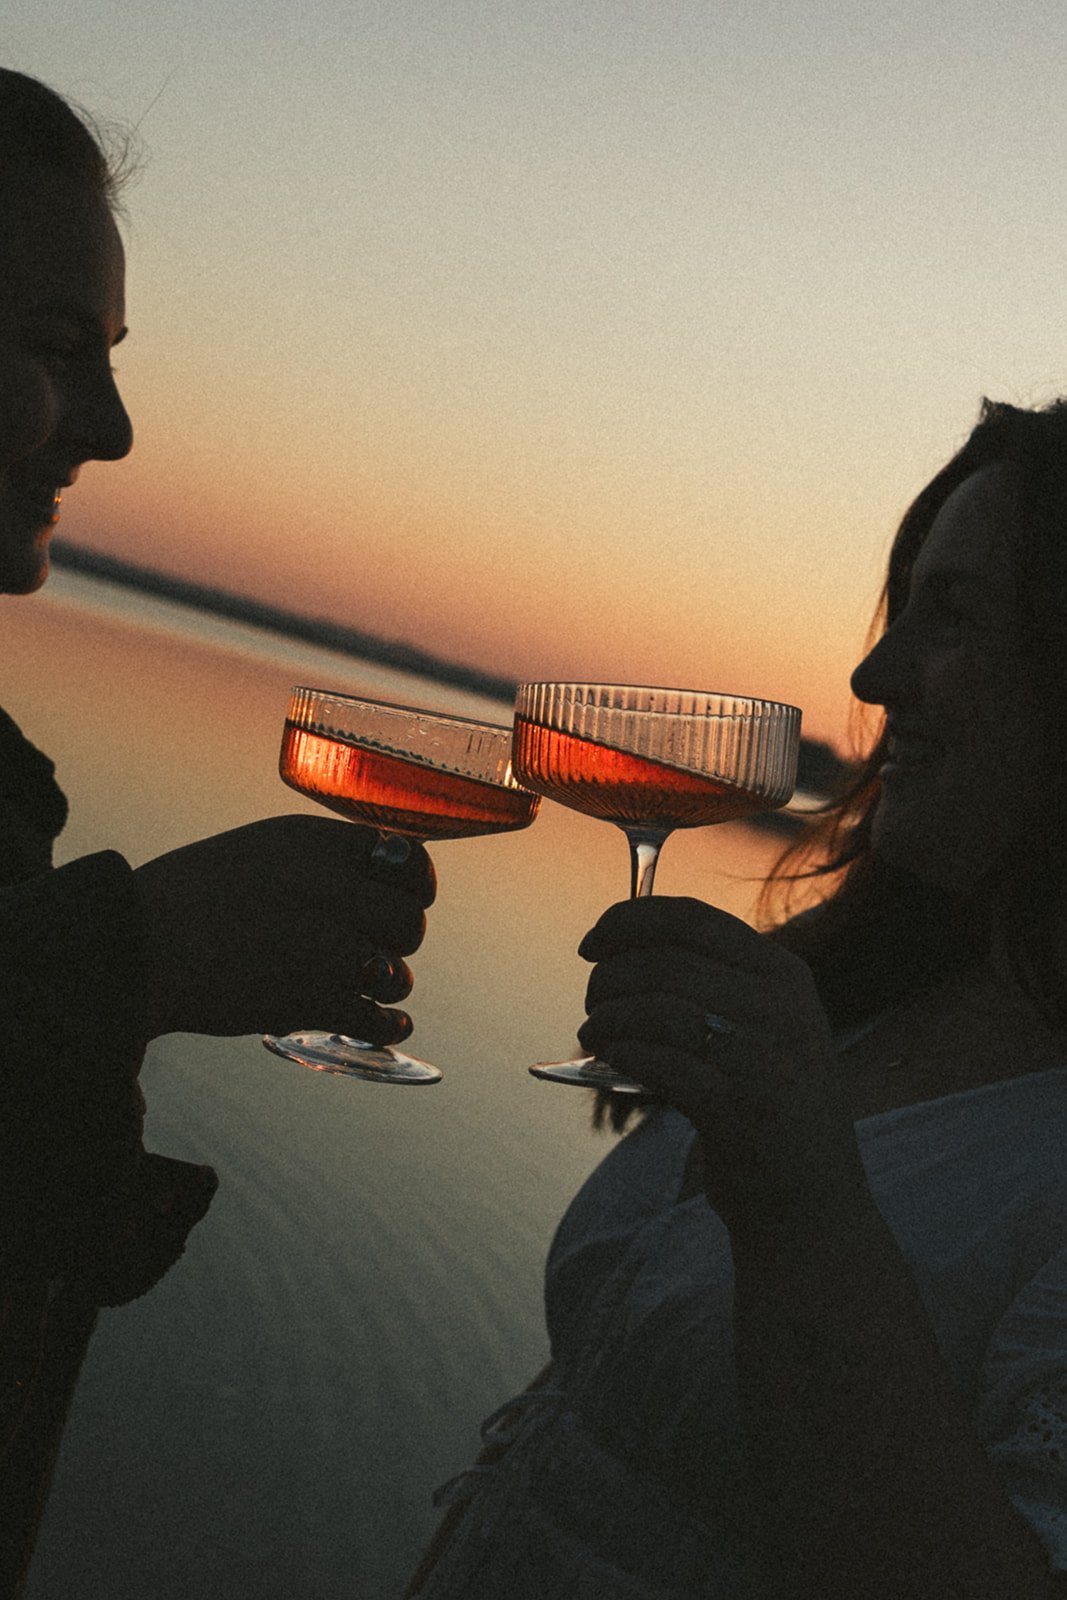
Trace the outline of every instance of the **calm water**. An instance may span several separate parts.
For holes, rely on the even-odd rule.
[[[527,834],[438,846],[439,897],[414,968],[415,1048],[446,1070],[441,1086],[406,1091],[317,1076],[270,1056],[257,1041],[171,1036],[153,1046],[145,1068],[149,1148],[214,1164],[221,1190],[178,1266],[142,1302],[103,1314],[76,1397],[29,1591],[32,1600],[187,1600],[187,1596],[266,1600],[385,1600],[399,1592],[433,1523],[431,1489],[471,1460],[478,1421],[544,1361],[539,1272],[552,1229],[569,1196],[609,1145],[589,1131],[585,1095],[535,1082],[523,1069],[529,1060],[572,1051],[587,971],[574,947],[602,909],[627,891],[626,845],[615,829],[548,807]],[[111,846],[136,863],[186,840],[301,805],[275,776],[281,724],[290,684],[303,681],[506,721],[507,708],[382,670],[288,645],[59,573],[39,597],[1,604],[5,632],[0,701],[54,759],[73,808],[60,859]],[[747,916],[774,845],[730,825],[670,840],[656,885],[665,893],[696,893]]]

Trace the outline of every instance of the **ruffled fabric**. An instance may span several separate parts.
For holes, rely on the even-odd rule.
[[[983,1393],[977,1416],[979,1434],[1011,1499],[1048,1548],[1054,1570],[1067,1572],[1067,1253],[1064,1249],[1047,1262],[1018,1295],[993,1333],[983,1368]]]
[[[466,1512],[418,1598],[489,1600],[617,1600],[725,1600],[736,1591],[738,1574],[726,1554],[723,1540],[707,1529],[661,1487],[601,1445],[561,1393],[538,1392],[523,1409],[501,1465],[456,1481],[451,1496],[467,1500]]]
[[[446,1498],[463,1509],[418,1592],[418,1600],[571,1600],[575,1596],[636,1600],[724,1600],[738,1593],[746,1530],[734,1493],[743,1476],[732,1347],[732,1268],[728,1235],[702,1195],[677,1201],[693,1130],[677,1112],[660,1109],[620,1142],[575,1198],[556,1235],[546,1273],[546,1305],[553,1360],[551,1387],[505,1406],[507,1428],[496,1460],[454,1479]],[[856,1129],[872,1192],[910,1265],[947,1367],[975,1409],[980,1436],[1016,1505],[1046,1545],[1053,1568],[1067,1568],[1067,1072],[1053,1069],[865,1119]]]

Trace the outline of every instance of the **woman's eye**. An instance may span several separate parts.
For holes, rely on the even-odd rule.
[[[949,590],[940,601],[939,614],[943,629],[955,637],[965,634],[975,634],[980,631],[981,621],[981,612],[970,595],[955,593]]]

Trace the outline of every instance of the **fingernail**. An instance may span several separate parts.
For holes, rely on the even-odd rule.
[[[406,836],[394,834],[382,834],[370,853],[370,862],[375,865],[393,867],[402,865],[409,859],[413,848],[412,843]]]
[[[410,1016],[402,1011],[392,1011],[390,1014],[394,1019],[399,1030],[396,1035],[394,1042],[399,1042],[409,1037],[413,1030],[413,1022]]]
[[[706,1027],[709,1031],[724,1034],[732,1034],[735,1030],[735,1025],[728,1019],[719,1014],[708,1012],[703,1016]]]
[[[392,962],[380,953],[375,953],[361,966],[357,975],[357,980],[362,992],[366,992],[389,981],[396,974]]]

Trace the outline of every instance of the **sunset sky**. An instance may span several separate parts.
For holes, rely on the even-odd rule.
[[[1031,405],[1067,388],[1067,13],[1058,0],[564,0],[210,0],[24,0],[0,22],[0,61],[42,77],[101,116],[139,125],[145,159],[127,196],[130,336],[116,363],[139,438],[127,463],[90,467],[65,502],[60,532],[80,543],[519,677],[580,676],[750,692],[800,703],[809,735],[842,738],[849,669],[860,652],[891,531],[906,502],[966,434],[983,393]]]

